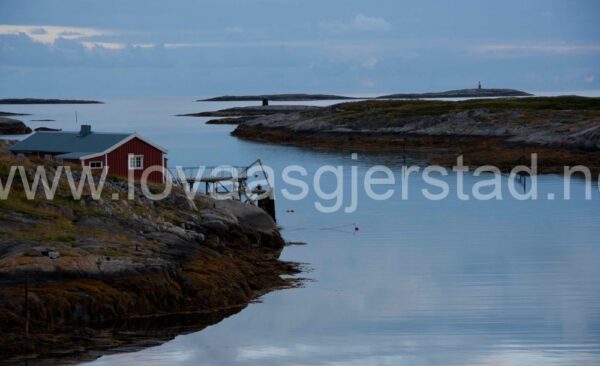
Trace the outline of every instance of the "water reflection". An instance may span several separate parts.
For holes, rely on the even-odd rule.
[[[421,365],[440,364],[472,365],[593,364],[600,362],[600,270],[597,265],[600,255],[598,239],[600,224],[595,192],[592,202],[583,200],[583,187],[579,181],[573,188],[574,200],[568,202],[543,200],[523,202],[512,200],[482,202],[449,200],[430,202],[415,194],[406,202],[398,198],[383,202],[373,202],[360,197],[359,210],[354,214],[318,214],[311,202],[279,202],[281,223],[288,239],[308,242],[308,246],[288,247],[283,259],[308,262],[314,270],[307,275],[317,280],[300,289],[288,290],[267,295],[262,304],[253,304],[241,313],[199,333],[180,337],[162,346],[127,355],[103,357],[95,363],[99,365],[155,363],[224,365],[335,364]],[[562,190],[562,180],[554,176],[540,177],[540,196]],[[355,221],[362,228],[358,234],[320,229]],[[415,177],[414,193],[424,185]],[[286,206],[295,207],[295,214],[284,212]],[[467,177],[467,190],[475,179]]]

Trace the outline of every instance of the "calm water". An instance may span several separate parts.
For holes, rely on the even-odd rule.
[[[263,297],[263,302],[249,305],[244,311],[200,332],[182,336],[160,346],[130,353],[101,357],[91,365],[277,365],[282,364],[445,365],[591,365],[600,364],[600,195],[596,184],[591,202],[583,200],[583,181],[574,182],[573,200],[504,201],[459,201],[454,194],[444,201],[426,201],[419,192],[425,184],[419,176],[410,179],[409,200],[403,201],[398,193],[388,201],[372,201],[359,189],[358,210],[354,213],[321,214],[314,207],[315,196],[312,191],[306,200],[291,203],[278,194],[278,217],[285,239],[309,243],[284,249],[283,259],[308,263],[311,271],[302,275],[314,279],[303,288],[274,292]],[[78,110],[79,122],[90,122],[97,131],[136,131],[169,149],[169,164],[192,165],[245,164],[259,157],[276,170],[277,191],[285,187],[281,182],[281,169],[288,164],[303,164],[311,174],[322,164],[343,165],[346,177],[355,163],[360,181],[371,164],[387,164],[397,172],[402,163],[395,156],[365,157],[352,161],[349,153],[312,152],[295,148],[244,142],[229,136],[232,126],[206,126],[203,118],[172,117],[178,113],[218,109],[247,103],[194,103],[192,98],[130,98],[106,101],[106,105],[60,106],[2,106],[2,110],[34,113],[21,120],[52,118],[58,122],[28,123],[35,127],[42,125],[75,130],[74,111]],[[545,198],[549,192],[562,196],[562,179],[556,176],[542,176],[539,183],[540,196]],[[331,189],[335,183],[330,176],[323,189]],[[466,176],[467,192],[476,178]],[[354,234],[353,223],[361,229]]]

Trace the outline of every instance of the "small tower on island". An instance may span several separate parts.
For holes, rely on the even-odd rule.
[[[479,81],[478,84],[478,90],[481,90],[482,88],[481,81]]]

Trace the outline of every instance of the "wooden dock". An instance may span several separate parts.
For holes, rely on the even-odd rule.
[[[257,206],[263,209],[275,219],[275,213],[274,192],[269,183],[268,176],[260,159],[245,167],[235,166],[203,167],[180,167],[168,169],[175,183],[184,187],[190,191],[198,184],[203,184],[205,194],[218,199],[232,199]],[[251,175],[250,180],[248,174],[253,167],[259,167],[259,172]],[[263,179],[262,184],[253,184],[253,180]]]

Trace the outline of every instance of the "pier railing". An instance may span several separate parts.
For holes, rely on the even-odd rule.
[[[170,168],[169,172],[174,183],[183,187],[188,190],[197,190],[199,185],[204,184],[205,188],[205,193],[212,196],[218,196],[219,200],[225,197],[247,202],[253,204],[265,198],[273,199],[273,191],[268,176],[260,159],[245,167],[239,166],[224,165],[212,167],[180,167]],[[252,175],[249,177],[248,173],[252,171]],[[252,179],[252,183],[247,182]],[[256,180],[263,179],[259,182]]]
[[[247,179],[247,171],[246,167],[236,166],[215,166],[213,167],[180,167],[170,168],[169,171],[174,182],[179,182],[196,183],[203,182],[210,179],[211,181],[218,180]]]

